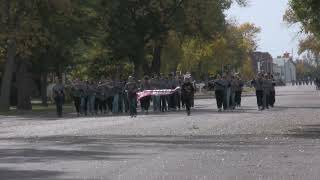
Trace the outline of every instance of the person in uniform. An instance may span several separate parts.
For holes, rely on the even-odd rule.
[[[167,110],[167,96],[165,95],[161,95],[160,98],[161,105],[160,106],[161,112],[166,112]],[[159,82],[159,89],[167,89],[168,87],[167,79],[163,76],[161,76]]]
[[[132,76],[129,76],[128,81],[125,87],[125,89],[127,93],[128,97],[129,107],[130,116],[132,117],[136,117],[137,115],[137,106],[136,108],[137,102],[137,96],[138,88],[137,84]]]
[[[168,95],[168,99],[169,109],[175,111],[177,107],[176,103],[176,99],[177,93],[175,92],[172,94]],[[175,89],[178,85],[177,80],[176,80],[174,75],[173,74],[172,72],[170,75],[169,73],[168,85],[168,89]]]
[[[191,107],[192,99],[194,96],[195,89],[194,88],[193,84],[191,82],[191,78],[190,76],[186,76],[185,79],[185,81],[182,86],[181,91],[183,99],[183,100],[185,103],[187,114],[189,117],[191,114]]]
[[[140,99],[140,100],[142,112],[148,114],[150,105],[151,97],[149,96],[147,96]],[[142,82],[140,87],[140,91],[149,90],[151,90],[151,86],[150,81],[148,76],[145,76],[143,81]]]
[[[81,114],[85,114],[83,115],[87,116],[88,108],[88,96],[89,82],[87,81],[84,82],[83,83],[82,81],[80,90],[81,92]]]
[[[183,82],[183,77],[179,75],[179,76],[176,77],[177,79],[178,86],[181,88],[177,90],[176,95],[176,103],[179,110],[181,109],[181,100],[182,102],[181,97],[181,89]]]
[[[256,79],[252,80],[251,84],[253,85],[256,91],[256,95],[258,108],[260,110],[264,110],[263,101],[263,86],[262,88],[263,82],[262,76],[263,75],[259,74]]]
[[[223,111],[222,110],[222,106],[225,110],[227,109],[226,104],[224,98],[225,98],[225,94],[226,90],[225,90],[227,86],[227,82],[226,79],[220,77],[222,76],[218,74],[216,78],[210,86],[213,86],[215,92],[215,96],[218,109],[219,112]]]
[[[275,91],[276,81],[274,79],[273,75],[270,75],[270,81],[272,81],[272,83],[270,93],[270,97],[269,104],[270,102],[270,107],[274,107],[275,101],[275,97],[276,93]]]
[[[113,106],[114,90],[113,81],[109,78],[108,78],[105,83],[106,91],[106,101],[108,109],[109,114],[112,114],[113,110]]]
[[[79,79],[75,79],[72,83],[71,90],[72,97],[74,102],[75,110],[76,108],[77,115],[79,118],[81,111],[81,92],[80,88],[81,90],[81,85]]]
[[[122,79],[122,77],[119,83],[119,113],[124,113],[125,109],[124,107],[125,95],[124,87],[125,85],[124,81]]]
[[[112,112],[115,114],[118,114],[119,112],[119,103],[120,105],[119,99],[121,91],[121,86],[119,81],[114,81],[113,84],[113,90],[114,94],[113,103],[113,108]]]
[[[229,108],[233,110],[235,109],[236,105],[236,98],[235,100],[236,94],[237,84],[237,80],[234,75],[233,77],[232,75],[230,82],[230,102],[229,106],[230,106]]]
[[[269,109],[269,107],[270,101],[269,103],[270,97],[270,93],[272,86],[272,82],[269,78],[268,74],[265,74],[263,80],[263,85],[262,83],[263,91],[263,104],[264,108]]]
[[[100,111],[101,114],[106,114],[106,103],[105,86],[103,85],[103,81],[100,81],[97,87],[96,92],[96,99],[97,103],[96,101],[97,106],[96,108],[97,110],[95,111]]]
[[[236,75],[236,90],[235,95],[236,105],[237,107],[241,107],[241,101],[243,88],[244,84],[239,75]]]
[[[160,107],[160,96],[156,95],[153,95],[152,97],[153,107],[153,111],[155,112],[159,112],[161,110]],[[153,76],[150,82],[151,88],[151,90],[157,90],[159,86],[159,77],[157,75],[153,75]]]
[[[231,93],[231,75],[229,74],[225,74],[223,80],[224,78],[227,82],[227,85],[225,91],[225,99],[226,109],[228,110],[230,109]]]
[[[95,114],[95,110],[94,106],[95,106],[96,87],[94,81],[90,80],[88,83],[88,105],[87,103],[89,113],[91,114],[89,115],[93,115]]]
[[[58,117],[62,117],[63,109],[63,107],[65,95],[64,85],[62,83],[62,79],[56,78],[56,83],[53,87],[52,89],[53,93],[54,100],[56,105],[56,109],[57,115]]]

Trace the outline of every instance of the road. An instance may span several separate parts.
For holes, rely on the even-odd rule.
[[[80,180],[191,180],[236,179],[240,180],[263,179],[319,179],[320,175],[320,93],[312,87],[302,86],[300,87],[281,87],[277,89],[277,104],[275,108],[261,112],[257,111],[255,97],[245,97],[241,109],[231,112],[218,113],[213,99],[196,100],[196,107],[191,116],[187,117],[184,112],[176,112],[161,114],[141,115],[134,119],[122,116],[113,117],[77,118],[58,119],[38,117],[29,118],[17,117],[0,117],[0,180],[31,180],[35,179]]]

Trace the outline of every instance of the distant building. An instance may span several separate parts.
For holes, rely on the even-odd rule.
[[[278,65],[274,63],[273,64],[273,73],[272,73],[274,77],[274,79],[279,80],[283,79],[282,78],[281,75],[282,77],[282,68]]]
[[[255,72],[255,74],[262,73],[270,73],[270,75],[273,71],[273,59],[271,55],[267,52],[254,52],[249,56],[251,56],[252,64],[253,68]]]
[[[274,63],[273,68],[273,72],[274,76],[277,80],[281,80],[285,82],[285,83],[289,83],[297,80],[296,69],[295,63],[293,61],[291,56],[287,53],[283,55],[285,56],[280,56],[278,57],[273,60]]]

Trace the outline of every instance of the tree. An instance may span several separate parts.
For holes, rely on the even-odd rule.
[[[217,1],[207,0],[200,1],[188,0],[167,0],[161,1],[153,0],[149,1],[141,0],[123,0],[119,1],[110,1],[102,3],[103,8],[102,12],[105,30],[108,35],[106,39],[106,43],[109,49],[111,49],[114,55],[118,59],[122,59],[126,57],[135,65],[135,70],[136,74],[142,72],[141,70],[146,61],[146,54],[150,54],[145,49],[151,49],[152,59],[151,68],[155,73],[159,73],[161,65],[161,53],[170,32],[174,31],[179,34],[186,36],[202,36],[209,39],[216,35],[220,32],[224,30],[225,24],[225,18],[224,11],[230,7],[232,1],[228,0],[221,0]],[[243,4],[246,1],[238,1]],[[154,48],[147,48],[151,45]]]
[[[67,58],[70,53],[69,49],[74,41],[80,37],[79,33],[76,33],[82,31],[73,31],[76,29],[85,29],[79,27],[80,22],[79,17],[83,18],[88,16],[73,16],[77,13],[82,13],[78,11],[73,12],[71,11],[76,10],[81,3],[72,3],[68,0],[46,1],[39,0],[21,1],[18,0],[8,1],[3,0],[2,9],[6,9],[8,11],[1,11],[3,19],[2,23],[4,28],[0,35],[2,41],[5,42],[7,47],[6,52],[7,53],[6,64],[4,70],[4,74],[2,78],[0,110],[5,111],[9,110],[9,100],[13,71],[15,66],[20,68],[21,72],[17,71],[20,78],[21,77],[26,78],[25,74],[29,71],[24,67],[27,63],[22,61],[27,61],[32,64],[40,64],[40,66],[36,66],[45,73],[47,72],[46,67],[53,65],[56,66],[57,71],[61,72],[62,66],[68,64]],[[28,90],[29,86],[18,84],[18,97],[21,97],[21,102],[18,98],[18,108],[25,109],[30,108],[30,101],[23,100],[31,97]],[[24,83],[25,81],[18,79],[18,82]]]
[[[313,54],[312,55],[314,60],[314,65],[315,63],[316,67],[319,67],[320,61],[320,40],[315,37],[316,36],[310,35],[305,38],[305,39],[300,41],[299,46],[299,54],[301,54],[305,52]]]
[[[320,9],[320,5],[319,1],[315,0],[302,1],[296,0],[290,0],[289,7],[284,16],[284,20],[291,25],[299,23],[302,25],[302,29],[307,35],[307,37],[300,41],[299,47],[300,45],[299,54],[307,52],[308,54],[313,56],[314,62],[317,67],[319,66],[320,56],[320,15],[319,13]]]
[[[312,33],[319,37],[320,35],[320,14],[318,13],[320,10],[320,4],[318,0],[309,0],[305,1],[297,0],[290,0],[289,3],[289,8],[286,13],[284,17],[284,19],[288,22],[292,24],[297,23],[301,23],[304,31],[308,33]]]
[[[194,37],[191,36],[187,38],[182,39],[175,33],[171,33],[170,37],[170,41],[166,41],[167,45],[165,45],[163,55],[163,62],[166,63],[166,69],[170,69],[170,72],[174,71],[177,69],[184,72],[188,71],[195,72],[198,77],[207,77],[210,75],[225,71],[226,66],[243,73],[245,77],[252,77],[253,71],[250,59],[249,58],[249,53],[255,50],[257,46],[257,34],[261,29],[252,24],[247,23],[239,25],[229,23],[225,31],[210,41],[202,36]],[[178,67],[174,65],[178,63]]]
[[[2,0],[1,7],[1,26],[3,27],[1,33],[1,41],[5,41],[7,46],[6,51],[6,58],[3,76],[2,77],[1,87],[0,106],[0,111],[8,111],[10,106],[10,93],[12,77],[15,62],[15,58],[17,54],[17,46],[18,36],[21,32],[23,22],[26,18],[25,14],[26,14],[26,1],[19,2],[21,1],[16,1]]]

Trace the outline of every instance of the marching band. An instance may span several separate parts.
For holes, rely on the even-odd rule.
[[[191,109],[194,105],[194,95],[196,90],[190,72],[183,76],[174,76],[172,73],[167,76],[160,75],[160,76],[155,75],[150,78],[146,75],[142,81],[138,81],[130,75],[127,80],[119,81],[114,81],[110,79],[102,79],[97,82],[91,80],[83,81],[76,79],[71,83],[71,95],[78,116],[84,116],[102,114],[115,114],[128,113],[133,118],[137,116],[137,106],[140,102],[142,113],[149,114],[152,101],[153,112],[163,112],[179,110],[184,107],[188,116],[191,114]],[[214,91],[217,105],[219,112],[233,110],[241,106],[241,99],[243,88],[246,84],[241,78],[239,74],[229,75],[231,74],[218,75],[213,79],[208,81],[205,89]],[[271,75],[259,73],[256,78],[249,83],[254,87],[257,100],[257,105],[259,110],[264,110],[274,106],[275,102],[275,89],[276,83]],[[62,118],[62,108],[65,91],[63,85],[57,81],[57,83],[53,88],[58,116]]]

